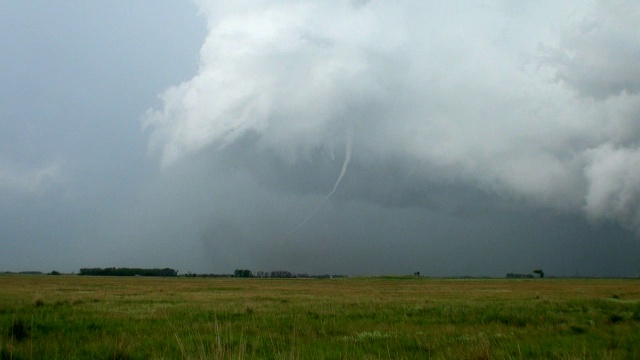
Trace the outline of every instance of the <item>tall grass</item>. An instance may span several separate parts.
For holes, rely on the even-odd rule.
[[[617,359],[640,358],[640,282],[633,280],[444,280],[389,278],[373,278],[328,280],[102,278],[63,276],[0,276],[0,359],[336,359],[490,359],[560,358],[565,359]]]

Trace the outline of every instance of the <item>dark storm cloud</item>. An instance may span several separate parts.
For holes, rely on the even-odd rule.
[[[639,82],[637,32],[633,31],[634,4],[602,5],[579,15],[560,7],[548,12],[567,23],[547,25],[531,33],[530,23],[541,20],[537,11],[521,23],[513,22],[500,6],[487,7],[474,4],[389,4],[374,2],[353,6],[346,3],[287,2],[255,5],[219,2],[199,5],[208,18],[209,34],[201,50],[201,67],[196,77],[164,92],[162,108],[148,112],[144,123],[151,131],[151,146],[166,167],[206,147],[222,149],[250,134],[256,152],[265,152],[294,167],[312,163],[301,183],[305,184],[326,174],[318,157],[342,160],[346,129],[353,123],[353,168],[370,168],[373,174],[362,186],[366,188],[383,170],[402,179],[409,174],[418,180],[408,193],[421,193],[429,182],[471,185],[506,198],[525,199],[539,206],[574,211],[584,210],[591,216],[613,218],[628,226],[637,227],[638,202],[637,170],[623,170],[636,161],[640,98],[636,94],[634,83]],[[370,192],[369,201],[384,203],[391,189]],[[608,95],[606,100],[575,98],[572,90],[587,94]],[[629,180],[611,185],[610,167]],[[554,83],[554,76],[568,84]]]
[[[633,4],[552,4],[388,3],[374,2],[279,2],[275,3],[199,2],[200,9],[207,17],[209,33],[201,50],[201,67],[194,77],[162,93],[162,106],[148,111],[143,123],[149,132],[151,153],[158,157],[166,175],[189,164],[199,164],[189,181],[206,194],[218,194],[205,225],[200,225],[203,243],[214,264],[237,262],[254,267],[344,271],[354,273],[407,272],[421,268],[434,274],[495,273],[541,265],[566,275],[583,268],[598,253],[607,254],[591,271],[611,274],[634,270],[606,259],[639,252],[634,232],[639,227],[640,189],[637,167],[640,103],[634,84],[640,79],[636,71],[638,33],[632,30]],[[570,262],[560,254],[572,253]],[[194,180],[206,174],[207,182]]]
[[[0,59],[0,117],[0,242],[0,270],[75,270],[87,266],[172,267],[182,271],[227,273],[239,268],[317,273],[465,275],[494,275],[543,268],[548,275],[638,275],[640,208],[640,102],[638,66],[638,5],[634,2],[472,2],[294,1],[199,1],[193,4],[149,2],[127,3],[4,3],[0,5],[0,46],[13,50]]]

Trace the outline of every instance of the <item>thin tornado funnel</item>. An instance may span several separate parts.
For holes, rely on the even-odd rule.
[[[302,222],[288,233],[285,237],[286,239],[300,228],[305,225],[330,197],[331,197],[338,187],[347,170],[350,161],[352,149],[353,126],[353,122],[351,121],[348,126],[347,133],[347,138],[345,152],[345,157],[341,171],[332,189],[320,202],[308,215]]]
[[[339,185],[347,170],[348,165],[350,161],[352,148],[353,125],[350,121],[347,131],[347,139],[345,153],[345,159],[340,173],[331,191],[323,200],[323,202],[330,198],[334,192],[335,192]],[[323,203],[321,202],[320,206]]]

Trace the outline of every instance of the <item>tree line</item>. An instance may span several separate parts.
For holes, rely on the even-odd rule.
[[[84,268],[80,269],[79,275],[102,276],[151,276],[170,277],[174,277],[178,276],[178,271],[170,268],[159,269],[129,268],[118,268],[113,267],[109,268]]]
[[[534,278],[534,275],[532,274],[525,274],[511,273],[507,273],[506,276],[508,278]],[[544,276],[544,271],[541,269],[535,269],[537,270],[533,270],[533,273],[538,275],[541,278],[545,277]]]
[[[233,275],[234,277],[253,278],[344,278],[348,276],[344,275],[332,275],[328,274],[316,275],[312,275],[305,273],[300,273],[296,274],[289,271],[284,270],[272,271],[258,271],[254,274],[251,270],[247,269],[236,269]]]

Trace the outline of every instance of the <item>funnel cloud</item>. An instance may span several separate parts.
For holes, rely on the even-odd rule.
[[[322,200],[309,214],[302,222],[288,233],[286,237],[288,237],[307,223],[315,213],[333,194],[336,191],[346,172],[351,158],[352,145],[353,129],[353,125],[351,122],[348,127],[346,144],[345,151],[345,158],[339,175],[332,189]]]

